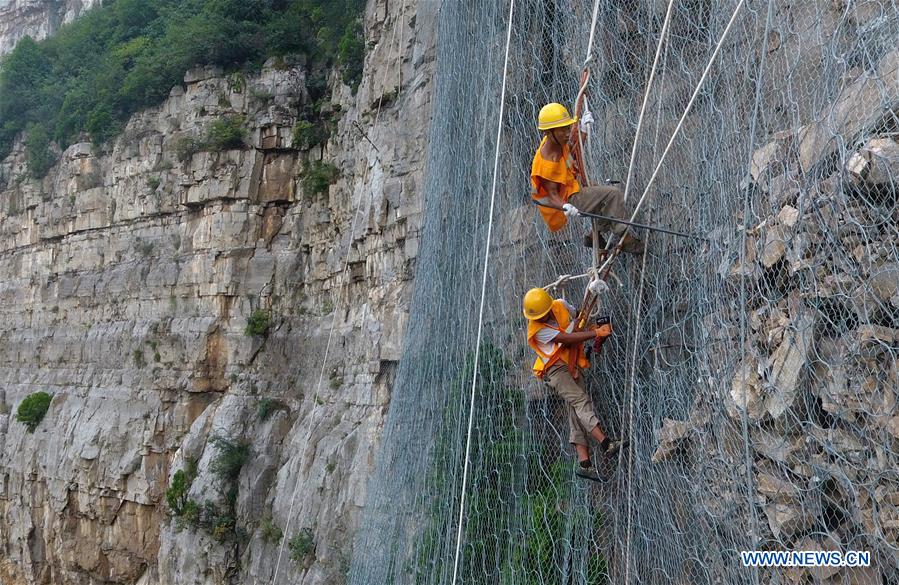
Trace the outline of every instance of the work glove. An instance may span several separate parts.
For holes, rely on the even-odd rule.
[[[578,217],[580,214],[579,210],[570,203],[565,203],[562,208],[562,210],[566,216],[566,217],[570,218],[574,217]]]
[[[604,294],[609,291],[608,284],[603,280],[599,278],[595,278],[589,283],[587,287],[590,292],[598,296]]]
[[[585,110],[582,114],[580,120],[579,129],[585,134],[589,134],[591,129],[594,122],[594,118],[591,113],[589,109],[585,108]]]
[[[595,330],[597,339],[604,339],[612,335],[612,325],[607,323],[596,328]]]

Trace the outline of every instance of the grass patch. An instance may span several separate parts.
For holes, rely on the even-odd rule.
[[[274,521],[271,517],[265,517],[260,523],[259,532],[260,530],[260,536],[264,542],[271,544],[276,544],[280,543],[283,537],[283,531]]]

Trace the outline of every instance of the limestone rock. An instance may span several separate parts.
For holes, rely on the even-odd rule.
[[[808,511],[800,504],[793,504],[777,503],[776,502],[765,505],[763,509],[768,521],[769,527],[776,538],[781,539],[787,539],[794,535],[811,527],[814,522],[814,517],[812,513]]]
[[[100,4],[100,0],[63,0],[51,2],[46,2],[30,0],[4,0],[0,5],[0,55],[10,52],[14,47],[16,42],[27,35],[37,40],[41,40],[54,33],[61,25],[72,21],[86,10]]]
[[[689,434],[691,430],[688,422],[677,421],[666,417],[663,421],[663,426],[659,429],[658,434],[659,444],[651,458],[652,463],[658,463],[671,457],[674,452],[681,446],[684,440]]]
[[[310,527],[318,544],[309,573],[317,583],[339,583],[361,509],[405,336],[420,230],[435,34],[433,7],[422,3],[387,3],[380,24],[366,20],[369,42],[364,75],[356,96],[334,76],[331,102],[342,106],[327,146],[314,153],[301,153],[284,143],[306,98],[304,64],[292,61],[248,76],[248,86],[273,93],[271,104],[262,107],[212,67],[191,71],[163,104],[134,115],[101,156],[87,142],[71,145],[43,182],[27,180],[24,147],[19,143],[0,165],[0,426],[0,545],[0,581],[60,583],[182,583],[271,582],[278,551],[255,534],[264,516],[280,527]],[[201,530],[179,529],[167,513],[164,494],[174,473],[196,459],[198,472],[189,495],[201,502],[214,499],[220,487],[211,471],[217,452],[207,445],[212,434],[247,439],[251,456],[239,475],[235,512],[239,525],[250,534],[239,570],[234,547]],[[200,135],[217,116],[244,113],[253,147],[176,157],[178,139]],[[36,388],[55,394],[50,411],[33,435],[7,413]],[[327,194],[302,200],[302,174],[312,156],[340,168]],[[0,52],[8,38],[5,19],[15,11],[92,5],[88,0],[0,2]],[[404,101],[384,106],[377,117],[368,112],[368,97],[389,72]],[[271,315],[266,335],[246,335],[248,320],[258,310]],[[290,562],[282,565],[278,582],[313,582]],[[278,405],[264,422],[257,413],[263,399]],[[322,366],[341,383],[317,383]],[[370,210],[378,220],[370,231],[359,219]],[[382,151],[359,139],[360,127]],[[325,360],[324,348],[330,336],[335,344]]]
[[[835,103],[827,106],[827,111],[817,119],[821,120],[804,128],[799,137],[799,159],[802,169],[807,172],[820,160],[835,149],[837,144],[833,137],[841,136],[845,138],[858,136],[861,132],[879,119],[883,114],[883,108],[899,98],[899,51],[893,51],[881,58],[876,71],[862,73],[854,82],[843,90]]]
[[[810,536],[806,536],[797,543],[795,549],[803,551],[843,552],[839,537],[831,532],[823,537],[814,538]],[[840,567],[826,566],[812,567],[807,569],[810,574],[817,579],[828,579],[840,572]]]
[[[777,224],[769,227],[766,231],[765,245],[760,258],[761,265],[765,268],[770,268],[779,261],[783,257],[786,250],[786,245],[788,241],[788,232],[785,226]]]
[[[802,373],[807,361],[807,357],[812,344],[815,320],[811,313],[804,312],[794,320],[786,330],[783,341],[770,357],[769,366],[765,378],[765,387],[770,391],[764,406],[773,417],[779,417],[790,408],[795,400],[799,378]]]
[[[762,391],[758,368],[754,361],[748,360],[741,365],[733,376],[728,404],[728,412],[733,419],[739,419],[744,410],[751,420],[760,420],[765,414],[765,401]]]

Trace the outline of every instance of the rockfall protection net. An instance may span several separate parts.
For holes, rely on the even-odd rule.
[[[593,484],[575,477],[564,403],[528,372],[534,356],[526,344],[520,297],[528,289],[589,268],[591,256],[581,243],[585,220],[550,235],[529,201],[529,166],[540,137],[534,126],[538,109],[550,100],[573,104],[590,33],[593,0],[517,0],[512,13],[505,114],[498,120],[510,3],[476,0],[441,4],[437,72],[425,197],[426,216],[405,353],[399,368],[349,575],[352,584],[845,583],[899,583],[899,376],[896,359],[899,342],[899,186],[899,4],[888,1],[748,2],[743,6],[636,220],[707,236],[710,242],[642,232],[649,253],[616,260],[601,312],[611,315],[615,333],[589,370],[588,381],[601,423],[609,433],[633,441],[614,460],[601,463],[604,480]],[[600,0],[588,101],[596,119],[586,153],[593,180],[625,178],[641,104],[668,2]],[[628,205],[637,201],[737,5],[736,0],[678,0],[674,7],[645,114]],[[752,569],[741,566],[740,550],[869,550],[873,556],[868,569]],[[489,249],[485,307],[469,438],[469,416],[484,259]],[[500,153],[492,238],[487,238],[495,149]],[[583,279],[554,292],[578,305],[583,293]],[[456,543],[463,492],[461,547]]]

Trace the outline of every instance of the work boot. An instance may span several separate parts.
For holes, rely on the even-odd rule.
[[[611,457],[615,455],[628,444],[628,440],[626,439],[617,440],[606,437],[600,444],[603,452],[606,456]]]
[[[583,241],[585,247],[589,248],[593,248],[593,239],[592,232],[588,231],[584,236]],[[599,234],[598,242],[600,249],[604,249],[608,243],[602,234]]]
[[[602,478],[597,470],[594,465],[590,461],[589,466],[585,467],[579,463],[576,470],[576,476],[587,479],[594,481],[602,481]]]

